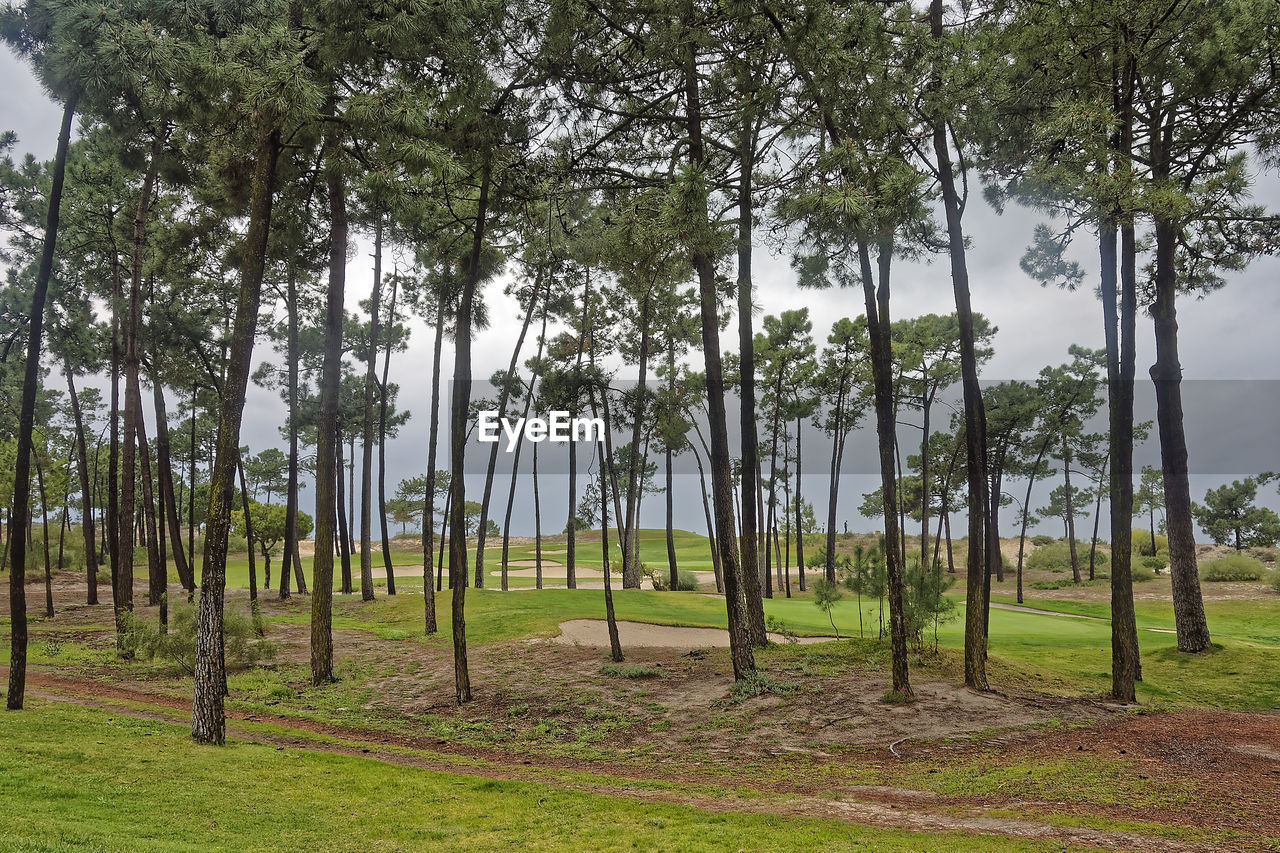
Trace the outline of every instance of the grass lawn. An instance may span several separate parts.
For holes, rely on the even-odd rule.
[[[831,820],[734,812],[732,800],[719,811],[565,790],[535,783],[491,780],[396,765],[365,758],[234,742],[223,748],[194,746],[184,726],[31,699],[26,712],[0,714],[0,773],[6,782],[0,789],[0,849],[52,851],[95,850],[373,850],[442,849],[463,851],[522,850],[806,851],[811,850],[907,851],[1033,851],[1070,849],[1056,843],[948,833],[925,833],[863,827]]]

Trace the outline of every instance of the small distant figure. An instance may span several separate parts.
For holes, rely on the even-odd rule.
[[[849,533],[847,520],[843,522],[843,532],[846,536]]]

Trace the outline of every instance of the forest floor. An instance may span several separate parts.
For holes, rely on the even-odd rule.
[[[612,665],[596,634],[601,606],[599,591],[546,590],[533,594],[467,591],[473,702],[459,708],[454,700],[448,593],[435,597],[443,635],[422,636],[422,586],[366,603],[345,595],[335,598],[336,685],[308,686],[309,596],[263,595],[259,603],[272,655],[250,666],[231,664],[228,733],[240,752],[210,753],[189,746],[190,676],[169,659],[121,661],[116,656],[108,585],[100,586],[101,604],[84,606],[84,577],[65,571],[54,576],[55,619],[42,620],[43,584],[27,586],[32,635],[28,692],[31,715],[0,715],[0,773],[15,782],[0,792],[0,814],[27,814],[7,835],[0,820],[0,849],[17,848],[64,823],[59,810],[85,799],[73,823],[83,835],[35,849],[129,848],[136,823],[109,825],[85,780],[100,761],[141,762],[164,743],[165,770],[187,788],[147,792],[135,777],[148,767],[121,768],[118,797],[161,812],[207,785],[206,798],[222,803],[219,774],[238,771],[216,756],[265,762],[278,797],[313,797],[303,768],[345,761],[343,773],[369,777],[369,791],[344,788],[344,808],[399,785],[425,785],[446,801],[443,810],[409,817],[421,833],[388,848],[419,846],[447,831],[446,849],[500,849],[523,842],[531,849],[739,849],[841,849],[898,850],[1280,850],[1280,648],[1280,598],[1257,584],[1204,584],[1215,650],[1195,657],[1174,650],[1167,596],[1138,601],[1145,678],[1137,707],[1106,701],[1109,665],[1106,605],[1081,594],[1069,600],[1038,589],[1022,609],[993,608],[989,693],[963,688],[957,620],[938,626],[938,648],[916,649],[911,658],[915,702],[888,701],[888,647],[877,638],[878,603],[841,601],[833,615],[845,640],[822,642],[832,627],[807,596],[765,602],[781,641],[757,652],[758,679],[734,686],[727,651],[709,640],[723,633],[723,600],[694,593],[616,592],[619,618],[639,626],[623,633],[625,662]],[[527,794],[533,810],[557,797],[574,820],[549,826],[529,815],[508,825],[501,838],[471,833]],[[232,797],[215,821],[223,846],[244,847],[251,824],[230,811]],[[377,833],[354,823],[342,827],[350,849],[379,849]],[[254,747],[298,756],[294,771],[279,770]],[[141,576],[134,595],[140,621],[155,620]],[[478,813],[453,820],[457,785]],[[229,589],[229,608],[248,612],[247,591]],[[653,828],[658,824],[684,832],[680,846]],[[169,587],[174,613],[185,606],[180,588]],[[299,836],[284,847],[330,846]],[[138,752],[127,759],[96,754],[114,748]],[[1012,602],[1007,582],[996,587],[997,601]]]

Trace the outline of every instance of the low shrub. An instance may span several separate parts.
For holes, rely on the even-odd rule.
[[[162,632],[158,623],[152,618],[142,619],[132,613],[128,614],[124,640],[124,651],[148,660],[168,659],[186,673],[193,674],[195,661],[198,603],[183,603],[172,611],[167,632]],[[260,621],[228,607],[224,614],[224,656],[229,668],[245,668],[274,657],[276,650],[275,645],[264,639]]]
[[[1053,543],[1036,549],[1026,558],[1026,568],[1030,570],[1071,570],[1070,545],[1066,541]],[[1087,571],[1089,558],[1089,544],[1077,542],[1077,560],[1082,571]],[[1095,569],[1109,565],[1109,553],[1098,548],[1095,558]]]
[[[1229,582],[1258,581],[1267,576],[1267,568],[1258,560],[1243,554],[1230,554],[1202,564],[1199,569],[1200,579],[1207,582]]]
[[[1131,576],[1132,582],[1137,583],[1149,582],[1155,579],[1155,572],[1144,566],[1137,566],[1131,568]]]
[[[696,591],[699,587],[699,582],[695,574],[689,571],[678,568],[676,591]],[[648,569],[647,572],[655,590],[664,591],[670,591],[670,581],[669,570],[663,569]]]
[[[1167,561],[1164,557],[1158,556],[1146,556],[1141,558],[1141,566],[1158,573],[1167,567]]]
[[[1037,547],[1041,547],[1055,543],[1057,540],[1051,536],[1042,534],[1034,536],[1031,540],[1032,544]]]
[[[1280,570],[1273,573],[1271,580],[1271,586],[1274,592],[1280,595]]]
[[[1168,554],[1168,541],[1166,536],[1159,534],[1155,535],[1155,552],[1152,551],[1152,538],[1150,530],[1142,529],[1136,529],[1131,532],[1132,540],[1132,546],[1135,552],[1142,556],[1159,556]]]

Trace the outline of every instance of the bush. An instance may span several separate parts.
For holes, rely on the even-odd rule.
[[[1146,529],[1136,529],[1131,532],[1132,540],[1132,546],[1135,552],[1142,556],[1156,556],[1168,554],[1168,540],[1166,536],[1159,534],[1155,535],[1156,549],[1154,554],[1151,549],[1151,532]]]
[[[1271,588],[1278,594],[1280,594],[1280,570],[1273,573],[1271,581]]]
[[[128,614],[124,642],[125,651],[145,659],[167,658],[188,674],[193,674],[195,661],[198,603],[193,604],[184,603],[172,611],[167,632],[162,632],[157,622],[150,618],[143,620],[132,613]],[[245,668],[274,657],[276,646],[262,638],[261,622],[229,607],[224,614],[224,654],[228,667]]]
[[[1025,566],[1029,570],[1063,571],[1071,569],[1070,548],[1068,542],[1055,542],[1051,544],[1037,548],[1028,555]],[[1089,545],[1077,542],[1077,558],[1082,571],[1087,571],[1089,559]],[[1096,551],[1095,570],[1109,565],[1109,554],[1100,548]]]
[[[1057,540],[1051,536],[1042,534],[1034,536],[1031,540],[1032,544],[1038,547],[1054,544]]]
[[[664,591],[669,591],[670,583],[669,570],[665,568],[661,569],[653,569],[646,567],[646,573],[650,579],[655,590]],[[678,568],[676,591],[696,591],[699,587],[699,582],[695,574],[689,571]]]
[[[1267,568],[1258,560],[1243,554],[1229,554],[1218,559],[1202,564],[1199,570],[1200,578],[1207,582],[1225,582],[1258,581],[1267,576]]]
[[[1156,556],[1146,556],[1141,559],[1140,565],[1145,568],[1157,573],[1163,570],[1167,567],[1167,562],[1164,557]]]
[[[1151,570],[1142,566],[1131,568],[1131,576],[1132,582],[1137,583],[1149,582],[1155,579],[1155,573]]]

